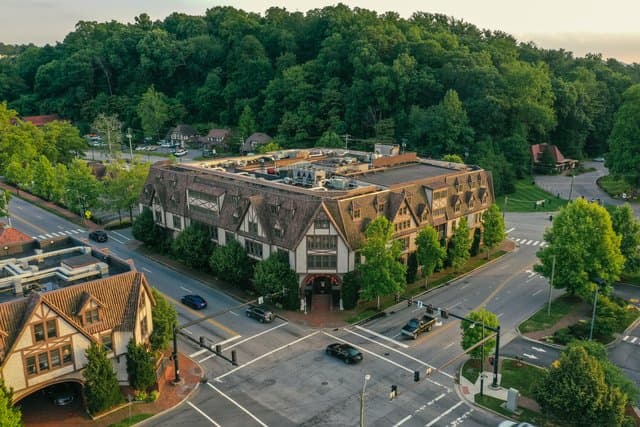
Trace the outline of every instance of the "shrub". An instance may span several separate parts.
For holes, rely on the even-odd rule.
[[[358,300],[359,291],[361,286],[361,279],[359,275],[356,271],[347,272],[343,277],[342,291],[343,305],[344,309],[352,309],[356,307]]]
[[[156,401],[159,397],[159,393],[157,390],[153,390],[148,394],[147,401],[152,402]]]
[[[134,399],[136,401],[145,401],[148,399],[148,395],[145,391],[139,390],[135,392]]]
[[[561,345],[565,345],[569,343],[574,340],[575,340],[575,338],[572,334],[569,328],[563,328],[554,332],[553,337],[553,342]]]

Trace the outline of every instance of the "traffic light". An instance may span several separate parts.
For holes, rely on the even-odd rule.
[[[420,372],[418,371],[414,371],[414,382],[419,382],[420,378]]]
[[[215,353],[219,355],[223,352],[222,351],[221,345],[217,344],[215,347]]]
[[[440,310],[441,316],[442,318],[447,319],[448,317],[448,313],[446,309],[442,309]]]
[[[202,336],[200,336],[199,339],[199,343],[200,347],[205,347],[205,338]]]

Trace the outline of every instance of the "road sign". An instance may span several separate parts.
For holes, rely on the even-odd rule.
[[[90,219],[92,215],[92,214],[90,210],[85,210],[84,215],[86,219]]]

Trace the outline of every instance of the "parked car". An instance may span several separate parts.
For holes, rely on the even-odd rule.
[[[181,300],[182,303],[192,308],[197,310],[206,308],[207,304],[206,300],[202,297],[198,295],[194,294],[190,294],[182,297]]]
[[[597,157],[592,160],[595,162],[605,162],[605,158],[603,157]]]
[[[102,243],[107,241],[108,237],[107,233],[103,230],[95,230],[89,233],[89,239]]]
[[[179,157],[185,156],[188,152],[187,150],[183,149],[178,149],[173,152],[173,154],[174,156]]]
[[[257,306],[249,306],[246,311],[246,316],[251,317],[255,319],[262,323],[268,323],[274,320],[275,316],[272,312],[267,309],[263,307]]]
[[[535,427],[535,426],[529,423],[525,422],[515,422],[507,420],[505,420],[500,423],[498,427]]]
[[[56,384],[46,389],[46,393],[54,404],[57,406],[65,406],[74,402],[75,396],[74,390],[67,384]]]
[[[352,346],[348,344],[342,343],[334,343],[327,346],[326,350],[326,354],[343,360],[347,364],[355,363],[359,362],[363,360],[363,356],[361,352]]]

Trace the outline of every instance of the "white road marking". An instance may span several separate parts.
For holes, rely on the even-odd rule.
[[[425,425],[425,427],[429,427],[433,425],[439,421],[442,418],[447,415],[454,410],[459,406],[463,404],[463,401],[461,401],[456,404],[441,414],[441,415],[434,419],[429,423]]]
[[[636,343],[634,342],[638,339],[637,337],[634,337],[628,342],[632,343]]]
[[[190,358],[193,358],[202,354],[210,350],[206,349],[202,349],[200,350],[195,352],[189,355]]]
[[[525,243],[526,245],[530,245],[533,241],[534,240],[530,240]]]
[[[439,400],[446,396],[446,393],[442,393],[442,394],[433,399],[427,403],[428,406],[432,405]]]
[[[203,363],[203,362],[212,358],[216,356],[216,355],[217,354],[213,353],[208,356],[198,361],[198,363]]]
[[[40,235],[36,237],[39,239],[42,240],[46,238],[44,235]]]
[[[534,355],[526,354],[528,353],[523,353],[523,357],[524,356],[531,359],[535,360],[539,358],[538,357]]]
[[[78,234],[82,232],[83,230],[75,229],[76,230],[72,230],[70,231],[74,234]]]
[[[405,353],[379,342],[373,340],[369,338],[350,330],[346,329],[346,331],[359,337],[365,339],[391,351],[398,353],[431,369],[435,369],[435,367],[423,361]],[[443,371],[441,371],[442,374],[451,378],[453,378],[453,376]]]
[[[45,234],[45,237],[48,238],[55,237],[50,234]]]
[[[151,273],[151,270],[148,269],[144,267],[142,267],[142,270],[147,272],[150,273]]]
[[[449,348],[455,344],[454,342],[453,342],[449,344],[444,347],[444,349],[448,349]]]
[[[544,289],[539,289],[539,290],[533,293],[532,296],[535,296],[540,293],[544,291]]]
[[[122,234],[115,231],[111,231],[112,234],[115,234],[119,236],[125,240],[131,240],[130,238]]]
[[[181,286],[180,289],[181,289],[188,293],[192,293],[191,292],[190,290],[186,288]]]
[[[630,336],[628,335],[626,336],[621,340],[626,341],[628,340]]]
[[[547,242],[544,241],[540,243],[540,247],[543,247],[547,245]]]
[[[539,241],[535,241],[533,244],[533,246],[537,246],[540,242]]]
[[[216,380],[219,380],[235,372],[240,369],[252,364],[281,350],[302,341],[315,335],[321,331],[315,331],[292,342],[279,347],[264,354],[246,363],[235,368],[220,376],[216,377]]]
[[[239,314],[233,311],[229,311],[229,313],[235,316],[239,316]]]
[[[188,404],[201,415],[206,419],[212,423],[214,425],[218,427],[222,427],[218,424],[205,413],[197,407],[192,403],[188,401],[187,402]]]
[[[513,240],[517,243],[521,242],[520,241],[520,238],[516,238]]]
[[[404,418],[394,425],[393,427],[398,427],[405,423],[407,421],[411,419],[412,417],[412,415],[408,415],[408,416]]]
[[[236,335],[226,340],[216,343],[216,345],[223,345],[233,341],[237,339],[241,338],[241,335]]]
[[[544,353],[546,353],[546,350],[543,349],[538,347],[532,346],[531,348],[536,351]]]
[[[210,387],[239,408],[240,409],[252,418],[263,427],[268,427],[267,425],[246,409],[238,403],[225,394],[210,383],[207,383]]]
[[[193,335],[193,333],[187,329],[181,329],[181,330],[190,335]]]
[[[382,339],[386,340],[403,348],[409,348],[409,346],[405,344],[399,342],[383,335],[371,330],[364,328],[360,326],[356,325],[355,327],[358,329],[368,333]]]
[[[60,237],[60,234],[57,232],[51,232],[50,234],[56,237]]]
[[[505,313],[501,313],[497,315],[498,318],[502,317],[504,314]]]
[[[262,335],[287,325],[289,323],[287,322],[281,324],[252,336],[245,338],[245,339],[230,346],[226,347],[226,349],[230,349],[258,337]]]
[[[505,231],[506,234],[507,232],[507,234],[515,230],[515,228],[514,227],[510,228],[511,229]]]
[[[113,232],[111,235],[111,239],[121,244],[125,244],[125,242],[114,237],[113,234]]]

